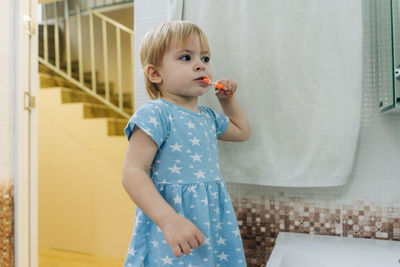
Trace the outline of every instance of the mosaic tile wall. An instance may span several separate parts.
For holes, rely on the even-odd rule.
[[[359,238],[370,238],[400,241],[400,114],[380,114],[378,106],[379,100],[378,91],[379,73],[378,69],[377,32],[376,23],[377,17],[376,2],[372,0],[362,0],[363,6],[363,97],[361,126],[357,152],[352,173],[347,184],[341,187],[323,188],[292,188],[270,187],[229,183],[229,177],[223,177],[226,181],[236,213],[241,231],[248,267],[258,267],[265,266],[274,246],[275,239],[280,231],[326,235],[332,235]]]
[[[14,232],[13,228],[14,224],[13,222],[14,214],[13,189],[11,182],[6,180],[0,180],[0,267],[10,267],[14,266]]]
[[[387,206],[385,207],[380,207],[364,201],[361,201],[352,205],[343,205],[343,220],[342,224],[343,228],[343,236],[349,236],[363,238],[370,238],[394,240],[400,241],[400,207]]]
[[[312,202],[304,198],[286,197],[282,191],[279,197],[248,197],[238,198],[232,197],[232,203],[233,203],[241,232],[247,261],[249,267],[256,267],[265,266],[274,246],[275,240],[280,231],[323,235],[348,236],[360,238],[371,238],[400,241],[400,207],[381,207],[374,204],[363,201],[356,202],[351,205],[341,205],[327,201]]]

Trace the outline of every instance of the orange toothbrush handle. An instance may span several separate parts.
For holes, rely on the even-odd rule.
[[[224,86],[222,84],[218,83],[213,83],[207,78],[203,78],[204,81],[210,84],[215,86],[216,88],[221,90],[225,90]],[[231,96],[235,95],[233,94],[229,95]]]
[[[216,88],[224,91],[226,90],[222,84],[218,83],[217,83],[215,84],[214,84]],[[235,95],[233,94],[229,95],[231,96]]]
[[[215,86],[216,88],[224,90],[224,88],[222,84],[219,83],[215,84]]]

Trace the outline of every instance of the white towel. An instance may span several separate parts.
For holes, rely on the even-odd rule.
[[[220,143],[220,155],[221,171],[226,181],[265,185],[299,187],[337,186],[345,183],[352,169],[359,131],[362,91],[362,13],[360,0],[254,0],[248,1],[234,0],[204,1],[186,0],[182,17],[199,25],[206,33],[209,39],[212,52],[211,61],[215,78],[230,77],[239,82],[237,97],[249,117],[252,131],[252,138],[244,143]],[[219,106],[212,92],[201,98],[202,102],[214,108]]]
[[[167,21],[171,21],[180,20],[182,19],[183,7],[183,0],[168,0],[167,5]]]

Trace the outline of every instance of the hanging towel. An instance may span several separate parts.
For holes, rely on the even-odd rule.
[[[184,0],[168,0],[167,5],[167,20],[169,21],[182,20],[183,4]]]
[[[235,79],[239,85],[237,97],[249,117],[252,131],[251,139],[243,143],[220,142],[220,161],[222,174],[225,181],[275,186],[306,187],[339,186],[346,182],[351,172],[359,133],[362,91],[362,19],[361,0],[256,0],[248,1],[234,0],[204,1],[186,0],[183,10],[183,19],[196,23],[207,33],[211,47],[211,61],[215,78],[228,77]],[[219,105],[212,91],[201,98],[202,103],[217,109]]]

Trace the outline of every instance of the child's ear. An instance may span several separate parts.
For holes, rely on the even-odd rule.
[[[153,65],[147,65],[145,69],[145,73],[149,79],[152,83],[158,84],[162,82],[162,78],[159,71],[157,67]]]

